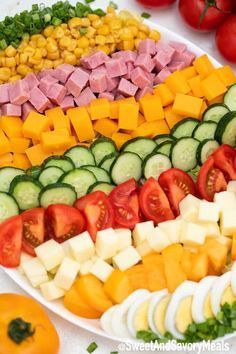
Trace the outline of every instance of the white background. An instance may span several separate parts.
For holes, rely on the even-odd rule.
[[[51,312],[47,311],[51,319],[54,323],[60,336],[61,344],[60,354],[83,354],[87,353],[86,348],[93,340],[98,344],[98,348],[94,353],[101,354],[108,354],[112,351],[117,351],[116,343],[94,335],[71,324],[60,318]],[[198,33],[193,31],[184,24],[179,16],[175,6],[174,6],[166,10],[145,10],[153,15],[150,19],[151,20],[158,24],[162,25],[180,34],[194,43],[210,54],[222,63],[222,64],[227,62],[220,56],[215,47],[214,38],[214,33]],[[38,2],[39,3],[54,4],[56,0],[39,1],[33,0],[0,0],[0,17],[3,18],[7,15],[14,15],[15,13],[27,8],[30,8],[31,4]],[[0,293],[6,292],[25,293],[6,276],[0,268]],[[119,9],[127,8],[135,11],[139,13],[143,12],[144,10],[135,0],[114,0],[119,7]],[[93,5],[104,8],[110,2],[106,0],[96,0]],[[235,353],[236,347],[236,340],[230,340],[231,348],[229,354]],[[73,4],[75,1],[71,1]],[[236,69],[234,64],[234,69]]]

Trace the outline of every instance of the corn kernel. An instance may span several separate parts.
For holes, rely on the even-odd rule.
[[[90,46],[94,47],[95,45],[95,39],[94,38],[90,38],[89,40]]]
[[[30,72],[32,71],[29,66],[22,64],[20,64],[17,69],[17,71],[20,75],[25,76]]]
[[[9,78],[9,82],[15,82],[21,79],[23,77],[20,75],[15,75],[13,76],[12,76]]]
[[[92,27],[96,29],[100,28],[103,24],[102,20],[100,18],[92,22]]]
[[[0,57],[0,67],[5,67],[6,65],[6,58],[4,57]]]
[[[129,26],[128,28],[130,29],[133,35],[133,36],[137,36],[138,34],[138,28],[135,26]]]
[[[36,48],[33,58],[36,59],[42,59],[42,52],[40,48]]]
[[[105,36],[109,34],[110,32],[109,27],[107,25],[103,25],[97,29],[97,33],[100,35],[105,35]]]
[[[45,48],[41,48],[42,57],[45,58],[47,55],[47,49]]]
[[[0,68],[0,80],[4,81],[8,81],[11,76],[11,72],[10,68],[6,67],[2,68]]]
[[[57,51],[49,52],[47,56],[48,59],[52,60],[56,60],[60,58],[60,53],[58,49]]]
[[[33,48],[37,48],[37,42],[35,41],[31,41],[33,40],[29,41],[29,45]]]
[[[54,60],[53,63],[53,67],[54,69],[58,67],[60,65],[64,63],[63,59],[56,59],[58,60]]]
[[[150,32],[150,30],[148,26],[143,24],[140,24],[139,29],[140,31],[145,33],[147,36]]]
[[[94,30],[94,28],[90,26],[91,27],[88,27],[86,35],[87,38],[93,38],[95,36],[96,30],[95,28]]]
[[[98,34],[95,38],[95,43],[99,45],[105,45],[106,40],[105,36],[99,35]]]
[[[43,36],[41,39],[40,37],[37,41],[37,47],[40,48],[45,48],[47,44],[47,42],[45,38]]]
[[[61,37],[63,38],[60,38],[59,42],[59,46],[62,48],[67,48],[69,46],[70,42],[71,41],[69,37],[65,36]]]
[[[52,34],[54,30],[54,26],[49,26],[45,28],[43,32],[43,33],[45,37],[50,37]]]
[[[84,37],[79,38],[77,42],[78,43],[78,47],[83,48],[85,48],[89,46],[89,42],[88,38],[87,38],[83,36]]]
[[[110,54],[110,49],[108,45],[98,45],[97,48],[97,50],[105,52],[105,54],[108,54],[106,55]]]
[[[77,46],[77,40],[75,39],[70,39],[70,43],[67,48],[67,50],[73,52]]]
[[[123,28],[122,32],[120,36],[120,39],[126,41],[131,40],[133,39],[133,35],[132,31],[128,28]]]
[[[35,65],[39,65],[40,64],[42,59],[35,59],[34,57],[30,57],[28,61],[29,64]]]
[[[106,42],[107,44],[111,44],[115,42],[114,37],[112,35],[108,35],[107,37],[106,35]]]
[[[64,30],[67,30],[68,28],[68,24],[67,23],[63,23],[59,26]]]
[[[67,53],[69,54],[66,54],[64,58],[64,62],[68,64],[75,65],[77,64],[77,59],[75,55],[76,54],[71,53]]]
[[[53,61],[48,59],[44,59],[43,65],[45,69],[52,69],[53,67]]]
[[[151,30],[149,34],[149,38],[152,39],[156,41],[160,40],[161,36],[159,32],[156,30]]]
[[[141,31],[139,31],[138,34],[138,38],[142,40],[143,40],[147,38],[147,34]]]
[[[24,49],[24,53],[28,54],[28,56],[33,56],[35,52],[35,49],[33,47],[29,46],[28,46]]]
[[[5,50],[5,55],[8,57],[14,57],[16,55],[17,51],[13,46],[9,45]]]
[[[89,19],[86,17],[87,18],[82,18],[81,21],[82,27],[89,27],[91,23]]]
[[[20,56],[20,64],[26,64],[28,60],[29,57],[27,53],[21,53]]]
[[[131,26],[138,27],[139,23],[138,21],[132,18],[133,19],[129,19],[126,21],[126,25],[128,26]]]
[[[8,56],[6,59],[6,66],[11,68],[16,66],[16,61],[14,57],[9,58]]]
[[[56,45],[52,42],[48,42],[46,46],[47,51],[50,53],[52,53],[58,51],[58,49],[57,45]]]
[[[135,47],[135,43],[133,39],[129,40],[124,40],[123,43],[123,50],[129,50],[133,51]]]
[[[59,26],[55,28],[52,35],[54,37],[52,38],[58,39],[62,38],[64,35],[64,30]]]
[[[94,21],[100,18],[99,17],[99,16],[95,14],[88,14],[88,18],[90,21]]]
[[[80,58],[81,57],[83,53],[83,49],[81,48],[76,48],[74,51],[74,53],[76,57],[76,58]]]
[[[34,71],[37,71],[38,72],[43,70],[44,68],[44,60],[42,59],[38,65],[34,65]]]
[[[80,38],[80,33],[76,28],[72,28],[70,31],[71,34],[73,38],[77,39]]]
[[[122,27],[122,25],[121,20],[117,19],[115,21],[115,19],[109,23],[109,26],[111,30],[115,30],[123,28]]]
[[[82,22],[81,18],[75,17],[71,19],[70,19],[68,23],[68,25],[70,29],[82,26]]]
[[[20,55],[18,52],[15,57],[16,65],[19,65],[20,61]]]

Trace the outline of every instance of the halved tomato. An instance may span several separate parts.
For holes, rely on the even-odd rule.
[[[176,217],[179,215],[179,204],[184,197],[189,194],[196,195],[196,188],[194,182],[190,176],[185,172],[177,168],[172,168],[163,172],[159,177],[158,181],[160,185],[166,194],[170,203],[172,209]]]
[[[15,267],[19,266],[20,262],[20,258],[22,243],[22,239],[23,227],[22,218],[19,216],[14,216],[0,224],[0,264],[5,267]]]
[[[21,215],[23,222],[23,234],[22,247],[25,252],[33,256],[35,256],[36,255],[34,249],[36,247],[43,243],[45,236],[45,226],[44,222],[45,210],[42,208],[33,208],[35,209],[28,210],[22,213]]]
[[[223,173],[220,169],[216,168],[214,164],[214,157],[211,155],[208,159],[201,167],[198,176],[197,181],[197,185],[198,191],[201,197],[209,201],[212,201],[215,193],[218,192],[223,191],[227,189],[227,183]]]
[[[46,209],[45,217],[46,227],[46,232],[48,237],[53,238],[60,243],[65,241],[83,232],[85,229],[86,224],[83,216],[79,210],[71,206],[66,205],[62,204],[57,204],[51,205]]]
[[[170,204],[167,197],[164,192],[160,185],[155,179],[151,177],[145,183],[142,187],[140,192],[139,199],[141,209],[145,217],[149,220],[153,220],[157,224],[161,222],[169,220],[174,219],[174,215],[170,207]]]
[[[100,191],[96,191],[81,198],[76,201],[75,207],[83,213],[87,222],[87,230],[95,243],[96,239],[97,231],[109,228],[113,226],[114,218],[114,213],[113,208],[107,196],[104,192]]]
[[[222,172],[226,174],[226,175],[229,179],[234,180],[236,179],[236,170],[234,166],[234,161],[236,157],[236,149],[228,145],[224,144],[223,143],[213,154],[215,167],[219,168]]]

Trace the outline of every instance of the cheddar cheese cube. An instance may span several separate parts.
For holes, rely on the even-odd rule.
[[[123,144],[132,138],[133,137],[129,134],[117,132],[115,132],[114,134],[113,132],[111,139],[112,137],[112,139],[115,143],[118,149],[120,149]]]
[[[56,131],[51,131],[49,132],[43,132],[41,137],[41,141],[43,149],[46,152],[53,152],[58,151],[64,149],[68,149],[70,145],[71,142],[70,137],[65,135],[66,134],[61,134]]]
[[[236,77],[231,67],[227,65],[219,68],[215,69],[215,72],[220,79],[226,87],[233,85],[235,82],[236,84]]]
[[[139,113],[138,118],[138,127],[142,124],[146,122],[145,118],[144,118],[143,114]]]
[[[13,155],[10,153],[5,153],[7,154],[0,155],[0,167],[11,165],[11,164],[13,160]]]
[[[45,152],[41,144],[38,144],[28,148],[25,152],[29,160],[32,165],[33,166],[37,165],[41,165],[46,158],[52,155],[50,154],[52,153]]]
[[[128,101],[122,100],[119,103],[119,114],[118,125],[119,129],[124,129],[133,130],[137,128],[138,124],[139,107],[138,103],[133,103]]]
[[[212,105],[218,103],[223,103],[224,99],[224,94],[222,94],[218,96],[211,100],[208,100],[207,103],[208,105]]]
[[[16,153],[24,153],[27,148],[29,147],[30,143],[30,139],[24,138],[11,138],[10,141],[11,148],[11,152]]]
[[[219,78],[215,72],[212,73],[204,79],[202,80],[201,84],[201,88],[207,100],[211,100],[225,93],[227,90],[226,86],[223,83]]]
[[[164,111],[162,105],[161,98],[156,95],[147,95],[140,99],[140,106],[143,112],[143,114],[147,122],[155,121],[164,118]]]
[[[191,116],[189,117],[197,118],[200,116],[203,100],[200,98],[181,94],[177,94],[173,105],[173,112],[186,117]]]
[[[71,129],[70,120],[68,116],[64,115],[64,114],[63,110],[59,107],[56,107],[46,111],[45,114],[50,120],[50,123],[52,127],[56,130],[64,129],[68,130],[69,135],[71,135]]]
[[[191,78],[192,78],[197,75],[197,73],[194,67],[195,66],[190,66],[188,67],[187,67],[182,70],[181,71],[181,72],[183,75],[187,80]]]
[[[170,131],[166,122],[164,119],[159,120],[153,121],[148,123],[152,130],[152,133],[151,137],[153,137],[159,134],[168,134]]]
[[[110,102],[110,113],[109,117],[112,119],[118,119],[119,111],[119,102],[117,101],[112,101],[114,102]]]
[[[107,118],[110,116],[110,105],[109,101],[105,98],[98,98],[100,99],[92,100],[90,104],[90,109],[91,119],[94,120],[98,119]]]
[[[163,83],[154,88],[154,94],[158,95],[159,96],[161,100],[162,106],[167,106],[173,103],[174,99],[174,95],[167,85],[168,84]]]
[[[203,100],[203,101],[200,113],[199,118],[201,119],[205,111],[208,107],[208,106],[205,100]]]
[[[186,79],[183,74],[179,71],[177,71],[173,73],[166,78],[165,82],[168,86],[169,88],[174,94],[179,93],[186,94],[191,91],[191,89]]]
[[[206,54],[198,58],[193,62],[193,65],[198,74],[204,79],[205,78],[209,75],[214,71],[214,67],[213,65]]]
[[[112,134],[118,131],[118,123],[115,121],[108,118],[106,118],[102,119],[96,120],[93,126],[94,130],[102,135],[106,137],[111,138]]]
[[[22,169],[27,169],[32,166],[31,165],[31,164],[26,154],[22,154],[14,153],[13,155],[13,159],[12,163],[14,167]]]
[[[6,136],[5,134],[1,129],[0,132],[0,153],[3,154],[11,152],[11,149],[9,140]]]
[[[22,127],[23,123],[20,117],[2,116],[1,119],[1,125],[2,129],[9,138],[14,137],[22,137]]]
[[[203,97],[204,95],[204,94],[201,88],[201,79],[200,75],[198,75],[188,80],[188,83],[191,88],[192,91],[194,96],[197,97]]]
[[[78,138],[80,142],[84,142],[95,138],[95,132],[94,132],[92,124],[91,119],[85,107],[77,107],[79,108],[68,109],[67,114],[75,131]]]
[[[145,122],[140,125],[134,130],[133,130],[131,134],[132,138],[139,137],[148,137],[148,138],[152,136],[153,134],[153,128],[151,124],[151,122]]]
[[[24,122],[22,128],[24,137],[29,138],[31,138],[39,140],[41,139],[41,133],[48,130],[50,127],[50,119],[47,117],[34,111],[30,112],[28,116]]]
[[[177,123],[183,120],[183,116],[175,113],[173,111],[173,105],[166,107],[164,110],[165,119],[168,125],[169,129],[173,129],[171,128]]]

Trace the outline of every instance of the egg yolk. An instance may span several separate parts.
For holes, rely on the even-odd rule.
[[[179,332],[184,333],[187,329],[189,325],[193,322],[191,307],[192,307],[192,296],[191,296],[184,298],[180,303],[178,309],[176,313],[176,327]]]
[[[165,318],[166,312],[170,299],[170,297],[172,296],[168,295],[162,299],[157,305],[154,311],[154,322],[157,330],[160,334],[164,336],[166,332],[165,323]]]
[[[204,307],[203,312],[204,310],[204,315],[206,319],[214,317],[214,316],[211,305],[210,293],[209,293],[206,298],[204,305]]]
[[[149,301],[147,300],[148,301],[144,301],[137,310],[135,314],[134,321],[134,327],[136,332],[137,332],[141,330],[147,330],[149,329],[148,320],[148,311]]]
[[[228,286],[224,292],[222,297],[221,304],[222,305],[226,303],[231,304],[236,300],[236,298],[232,290],[232,287],[230,286]]]

